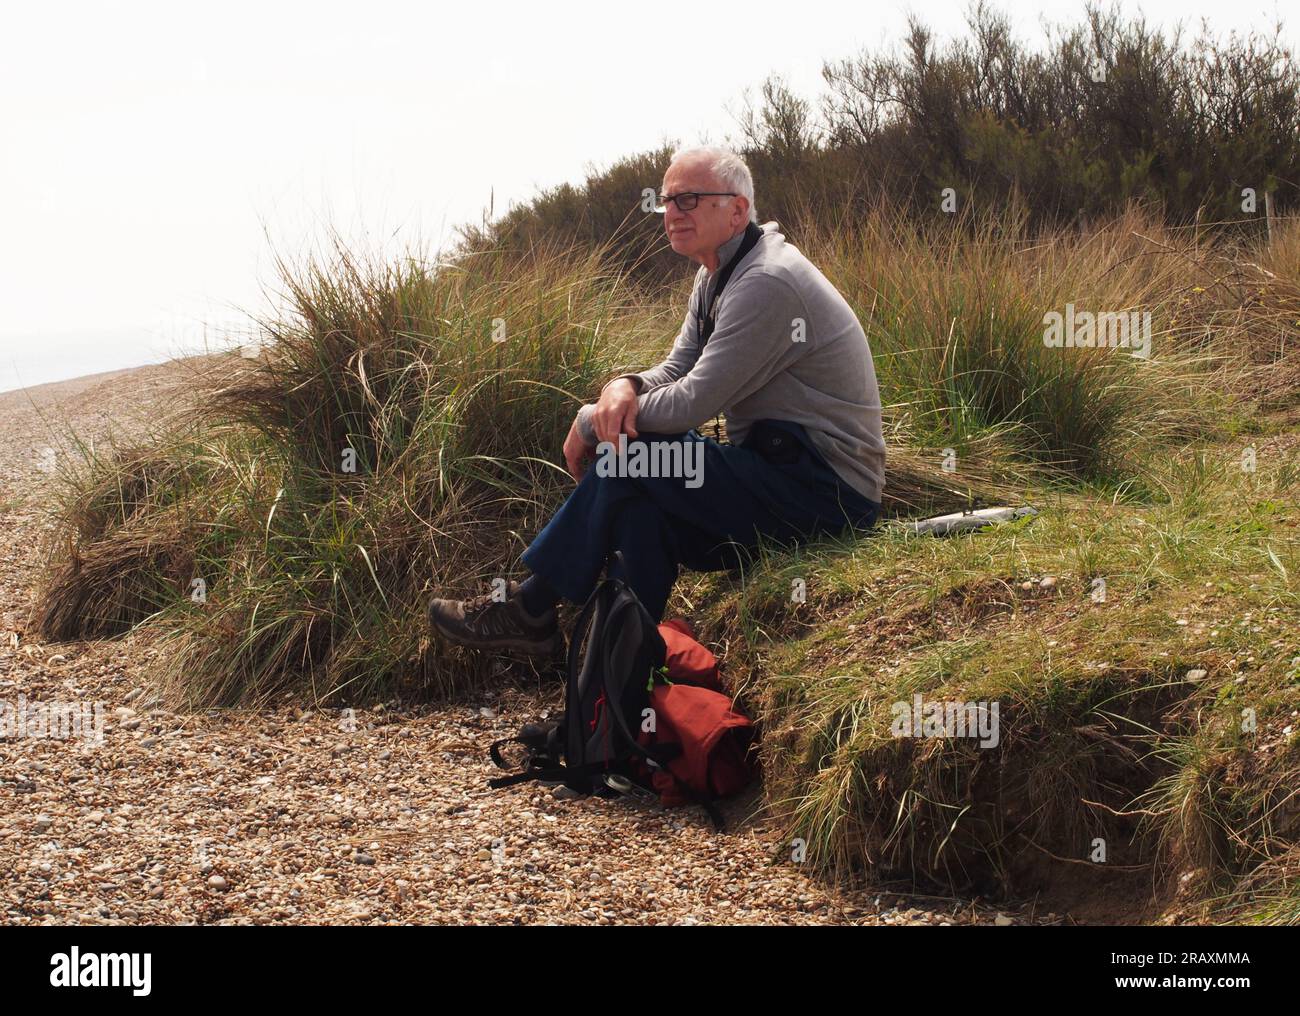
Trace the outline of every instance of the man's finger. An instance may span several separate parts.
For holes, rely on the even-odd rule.
[[[593,416],[593,428],[599,442],[609,440],[608,434],[610,428],[607,410],[598,407]]]

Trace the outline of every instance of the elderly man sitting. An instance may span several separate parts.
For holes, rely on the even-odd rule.
[[[463,600],[433,599],[428,609],[431,626],[449,640],[472,647],[548,655],[563,646],[554,609],[560,598],[582,604],[590,594],[612,554],[623,551],[608,571],[627,582],[654,618],[660,621],[680,565],[696,570],[716,570],[737,565],[739,548],[753,548],[762,536],[783,542],[874,525],[879,515],[885,458],[879,392],[867,339],[852,309],[820,271],[770,223],[758,226],[751,173],[738,154],[706,146],[677,152],[665,174],[659,207],[672,250],[700,264],[687,314],[667,360],[652,369],[607,382],[597,402],[580,408],[564,446],[564,458],[578,486],[521,557],[532,573],[523,583],[509,582],[503,599],[490,593]],[[695,428],[724,412],[730,444],[702,436]],[[670,470],[635,468],[634,461],[679,464]],[[586,466],[593,453],[603,457],[594,470]]]

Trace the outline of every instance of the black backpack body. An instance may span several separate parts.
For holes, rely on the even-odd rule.
[[[620,579],[607,577],[599,582],[582,609],[569,642],[566,684],[566,708],[562,717],[545,725],[527,724],[517,736],[493,743],[491,757],[498,768],[509,769],[500,751],[507,744],[521,743],[527,751],[526,769],[488,782],[496,789],[532,780],[562,783],[581,794],[608,793],[610,786],[624,788],[635,781],[632,762],[638,758],[651,767],[660,767],[668,761],[661,751],[640,744],[637,737],[649,709],[649,694],[656,674],[663,671],[667,648],[654,620],[631,588]]]

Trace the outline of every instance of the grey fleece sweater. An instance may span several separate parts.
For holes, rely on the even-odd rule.
[[[734,270],[714,309],[715,330],[700,354],[695,309],[705,287],[711,296],[717,273],[699,267],[685,319],[667,360],[648,371],[627,375],[638,387],[637,431],[677,434],[699,426],[723,412],[730,441],[740,445],[754,422],[767,418],[802,423],[816,448],[843,481],[869,499],[879,502],[884,485],[885,459],[880,398],[871,354],[862,325],[844,298],[815,266],[769,222],[761,239]],[[596,406],[587,404],[578,411],[579,432],[589,444],[597,443],[591,420]],[[743,240],[743,229],[719,248],[719,268],[726,265]]]

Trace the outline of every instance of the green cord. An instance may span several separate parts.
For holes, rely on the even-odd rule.
[[[674,683],[667,678],[668,669],[666,664],[657,668],[652,668],[650,674],[646,687],[647,693],[652,692],[656,673],[664,675],[662,679],[665,683],[670,685]]]

